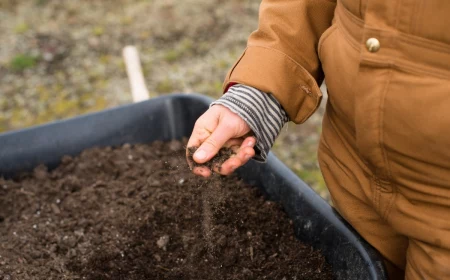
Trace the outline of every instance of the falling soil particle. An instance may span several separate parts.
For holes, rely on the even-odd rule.
[[[247,185],[235,176],[224,177],[216,175],[206,180],[192,174],[187,165],[182,142],[174,141],[168,143],[158,142],[118,147],[94,148],[85,151],[75,158],[64,157],[60,166],[50,172],[43,166],[37,167],[34,172],[20,175],[13,180],[0,179],[0,279],[112,279],[232,279],[332,279],[330,267],[319,253],[295,239],[291,222],[278,205],[265,199],[256,188]]]

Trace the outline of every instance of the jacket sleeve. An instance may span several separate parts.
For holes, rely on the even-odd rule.
[[[241,56],[227,74],[222,91],[227,92],[228,88],[237,83],[253,87],[270,94],[276,98],[288,115],[290,120],[296,123],[302,123],[308,119],[319,106],[322,96],[319,86],[323,80],[323,74],[317,52],[319,40],[323,32],[331,26],[337,0],[263,0],[260,7],[258,29],[251,34],[248,40],[247,47]]]

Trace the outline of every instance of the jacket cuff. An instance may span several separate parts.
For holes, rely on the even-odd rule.
[[[322,98],[322,94],[316,81],[307,70],[289,56],[278,50],[261,46],[249,45],[235,64],[228,73],[223,86],[224,93],[230,87],[230,83],[244,84],[260,90],[274,96],[284,109],[291,120],[297,124],[305,122],[318,108]]]
[[[256,141],[255,150],[256,154],[254,158],[256,161],[265,162],[267,158],[267,155],[285,123],[289,121],[288,116],[278,101],[274,97],[254,88],[247,86],[238,84],[231,87],[228,90],[221,98],[211,104],[211,106],[219,104],[225,106],[233,112],[237,114],[249,125],[256,137]]]

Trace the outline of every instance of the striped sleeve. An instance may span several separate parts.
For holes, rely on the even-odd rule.
[[[226,107],[244,119],[251,128],[257,139],[255,149],[256,154],[254,158],[255,160],[263,162],[267,159],[267,155],[285,123],[289,121],[287,114],[276,99],[271,95],[249,86],[238,84],[229,88],[227,92],[220,98],[212,103],[211,106],[220,104]]]

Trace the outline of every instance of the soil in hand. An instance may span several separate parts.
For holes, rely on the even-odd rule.
[[[211,170],[215,168],[217,168],[220,172],[221,165],[228,159],[234,155],[235,155],[234,151],[230,148],[221,148],[217,154],[210,160],[209,161],[202,164],[200,164],[194,161],[193,156],[196,151],[199,147],[190,147],[188,148],[187,149],[188,153],[187,158],[192,168],[197,167],[206,167]]]
[[[255,187],[248,186],[235,176],[225,177],[217,175],[207,180],[192,174],[188,167],[182,141],[173,141],[168,143],[156,142],[149,145],[126,145],[116,148],[95,148],[87,150],[77,157],[64,157],[60,166],[50,172],[43,166],[37,167],[32,174],[24,174],[13,180],[0,179],[0,279],[96,279],[196,279],[332,279],[330,268],[319,253],[295,239],[291,222],[278,205],[265,199]]]

